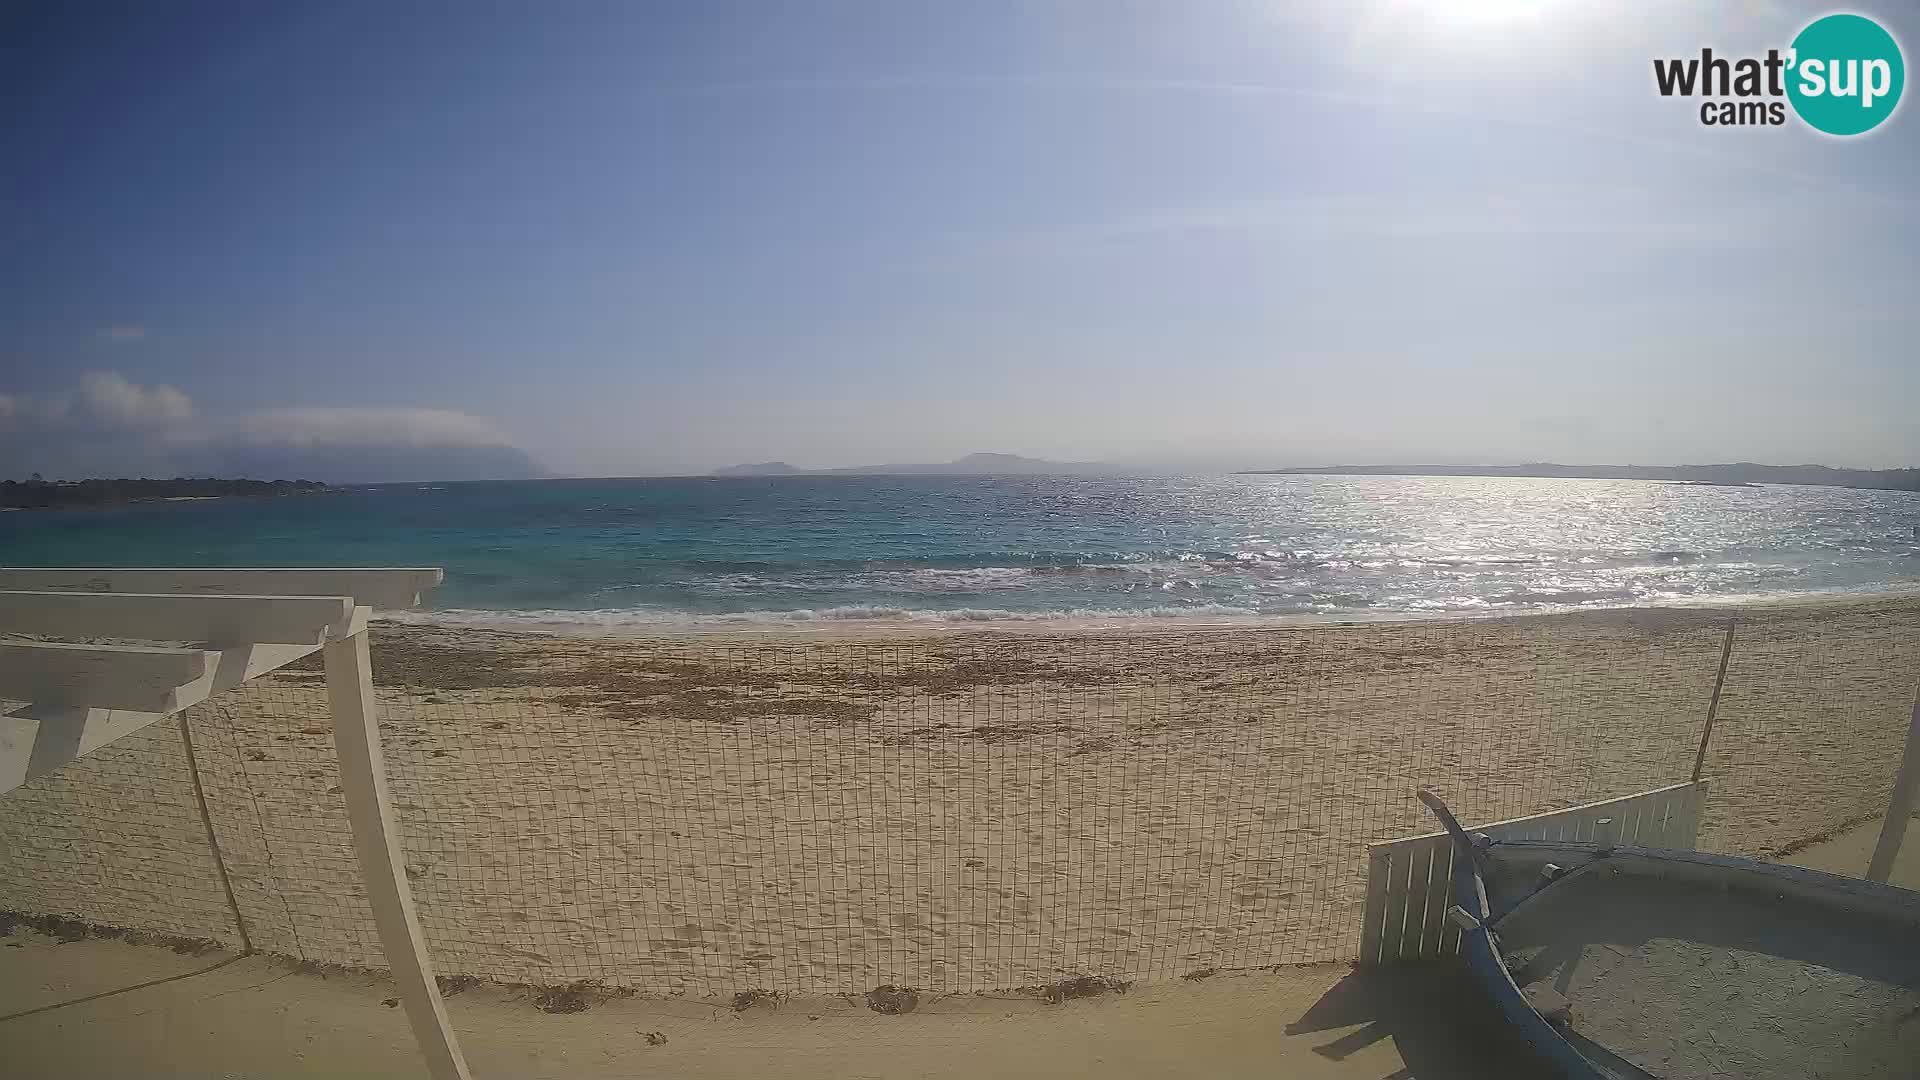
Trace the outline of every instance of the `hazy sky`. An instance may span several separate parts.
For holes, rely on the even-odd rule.
[[[1911,103],[1873,135],[1842,143],[1803,127],[1702,128],[1695,103],[1656,96],[1652,57],[1765,52],[1829,4],[1576,2],[916,3],[569,3],[9,5],[0,21],[0,380],[0,472],[167,469],[239,460],[219,448],[517,447],[560,474],[674,472],[777,457],[803,465],[942,459],[981,449],[1047,456],[1280,465],[1356,460],[1810,461],[1867,466],[1919,464],[1920,122]],[[1884,4],[1874,13],[1915,51],[1920,15]]]

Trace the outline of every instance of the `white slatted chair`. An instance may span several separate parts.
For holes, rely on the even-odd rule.
[[[444,578],[440,569],[48,569],[0,568],[0,698],[29,703],[0,717],[0,801],[5,792],[175,713],[316,651],[322,651],[342,784],[357,851],[382,944],[432,1078],[465,1080],[468,1072],[445,1015],[402,868],[403,858],[388,797],[365,629],[371,608],[408,608]]]

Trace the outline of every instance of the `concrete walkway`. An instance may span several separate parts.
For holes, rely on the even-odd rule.
[[[1050,1005],[1028,998],[963,995],[931,1000],[907,1015],[880,1015],[855,998],[798,999],[736,1012],[726,1004],[683,1000],[612,1000],[568,1016],[542,1013],[525,993],[484,986],[452,997],[448,1006],[476,1078],[647,1077],[1042,1077],[1053,1080],[1180,1076],[1431,1079],[1528,1075],[1460,977],[1449,970],[1362,976],[1341,965],[1217,977]],[[392,991],[377,979],[300,974],[265,959],[186,955],[99,939],[67,942],[19,930],[0,951],[0,1037],[8,1076],[232,1076],[237,1077],[421,1076],[421,1064],[400,1009],[385,1005]]]
[[[1879,836],[1882,821],[1875,819],[1784,858],[1782,862],[1851,877],[1863,877]],[[1910,823],[1889,878],[1889,883],[1920,892],[1920,819]]]
[[[1477,990],[1451,968],[1361,974],[1341,965],[1220,976],[1051,1005],[1019,996],[959,995],[929,1000],[907,1015],[880,1015],[858,998],[796,999],[737,1012],[722,1001],[615,999],[566,1016],[540,1012],[526,992],[481,986],[448,999],[475,1078],[720,1077],[1042,1077],[1053,1080],[1180,1076],[1417,1080],[1529,1076],[1530,1066],[1487,1015]],[[20,929],[0,949],[0,1067],[8,1076],[305,1077],[422,1076],[420,1058],[389,986],[371,977],[301,975],[274,961],[213,953],[195,956],[100,939],[68,942]],[[1855,877],[1863,872],[1879,830],[1872,821],[1784,860]],[[1896,864],[1894,883],[1920,889],[1919,823]]]

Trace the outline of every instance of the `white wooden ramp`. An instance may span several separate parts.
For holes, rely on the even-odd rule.
[[[1370,965],[1457,953],[1460,931],[1444,916],[1449,905],[1454,846],[1447,832],[1438,832],[1368,845],[1368,886],[1360,946],[1360,963]],[[1614,842],[1645,847],[1690,850],[1695,847],[1700,813],[1709,783],[1704,779],[1560,810],[1468,828],[1469,832],[1483,832],[1496,839],[1583,842]]]
[[[366,630],[370,609],[409,607],[444,578],[437,568],[209,569],[0,568],[0,699],[28,703],[0,717],[0,800],[4,793],[179,711],[315,651],[322,651],[342,785],[363,877],[383,949],[433,1080],[467,1080],[467,1068],[447,1020],[402,867],[405,863],[387,792]]]

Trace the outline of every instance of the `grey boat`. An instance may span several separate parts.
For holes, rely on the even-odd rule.
[[[1444,824],[1456,848],[1449,919],[1461,928],[1461,954],[1474,978],[1507,1023],[1543,1060],[1543,1071],[1581,1080],[1765,1077],[1920,1077],[1920,893],[1872,882],[1733,856],[1602,844],[1502,841],[1464,831],[1437,795],[1422,791],[1420,798]]]

